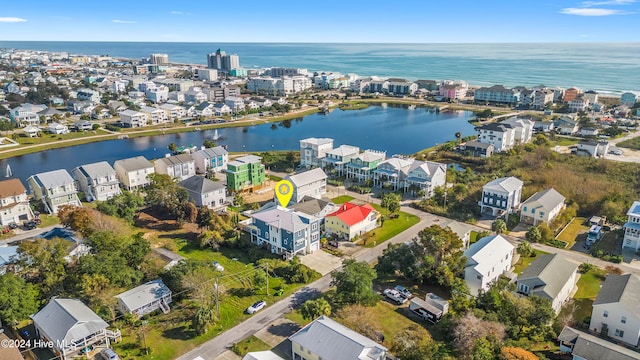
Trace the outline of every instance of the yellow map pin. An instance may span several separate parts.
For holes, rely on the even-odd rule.
[[[276,197],[282,207],[286,208],[286,207],[291,199],[293,194],[293,185],[290,181],[286,180],[281,180],[276,184],[275,191]]]

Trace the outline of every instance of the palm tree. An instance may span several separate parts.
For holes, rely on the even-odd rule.
[[[505,221],[501,219],[497,219],[497,220],[493,222],[492,226],[492,230],[496,232],[496,234],[500,234],[505,232],[507,229],[506,223]]]
[[[456,132],[455,135],[456,138],[458,143],[462,142],[461,141],[462,136],[461,132]]]

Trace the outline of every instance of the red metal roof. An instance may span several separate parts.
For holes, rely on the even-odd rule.
[[[326,216],[329,217],[336,216],[349,226],[356,224],[366,219],[369,215],[374,210],[372,206],[368,204],[362,205],[358,205],[347,202],[342,204],[338,210]]]

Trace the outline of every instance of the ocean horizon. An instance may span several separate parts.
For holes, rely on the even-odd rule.
[[[253,43],[159,42],[100,42],[0,41],[0,48],[35,50],[90,55],[107,55],[119,58],[142,59],[152,53],[168,53],[170,62],[206,65],[206,56],[220,48],[239,55],[241,67],[248,68],[287,67],[305,68],[311,71],[332,71],[363,76],[397,77],[411,80],[426,79],[442,80],[451,79],[467,81],[470,85],[485,86],[500,84],[507,86],[525,86],[530,87],[539,85],[569,87],[573,86],[608,94],[619,94],[626,91],[640,92],[640,43],[612,43],[608,42],[586,43],[429,43],[425,44],[415,43]]]

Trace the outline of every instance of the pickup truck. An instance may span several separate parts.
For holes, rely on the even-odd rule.
[[[389,299],[397,303],[398,305],[403,304],[407,301],[407,298],[401,295],[397,290],[388,288],[383,291],[383,294]]]

